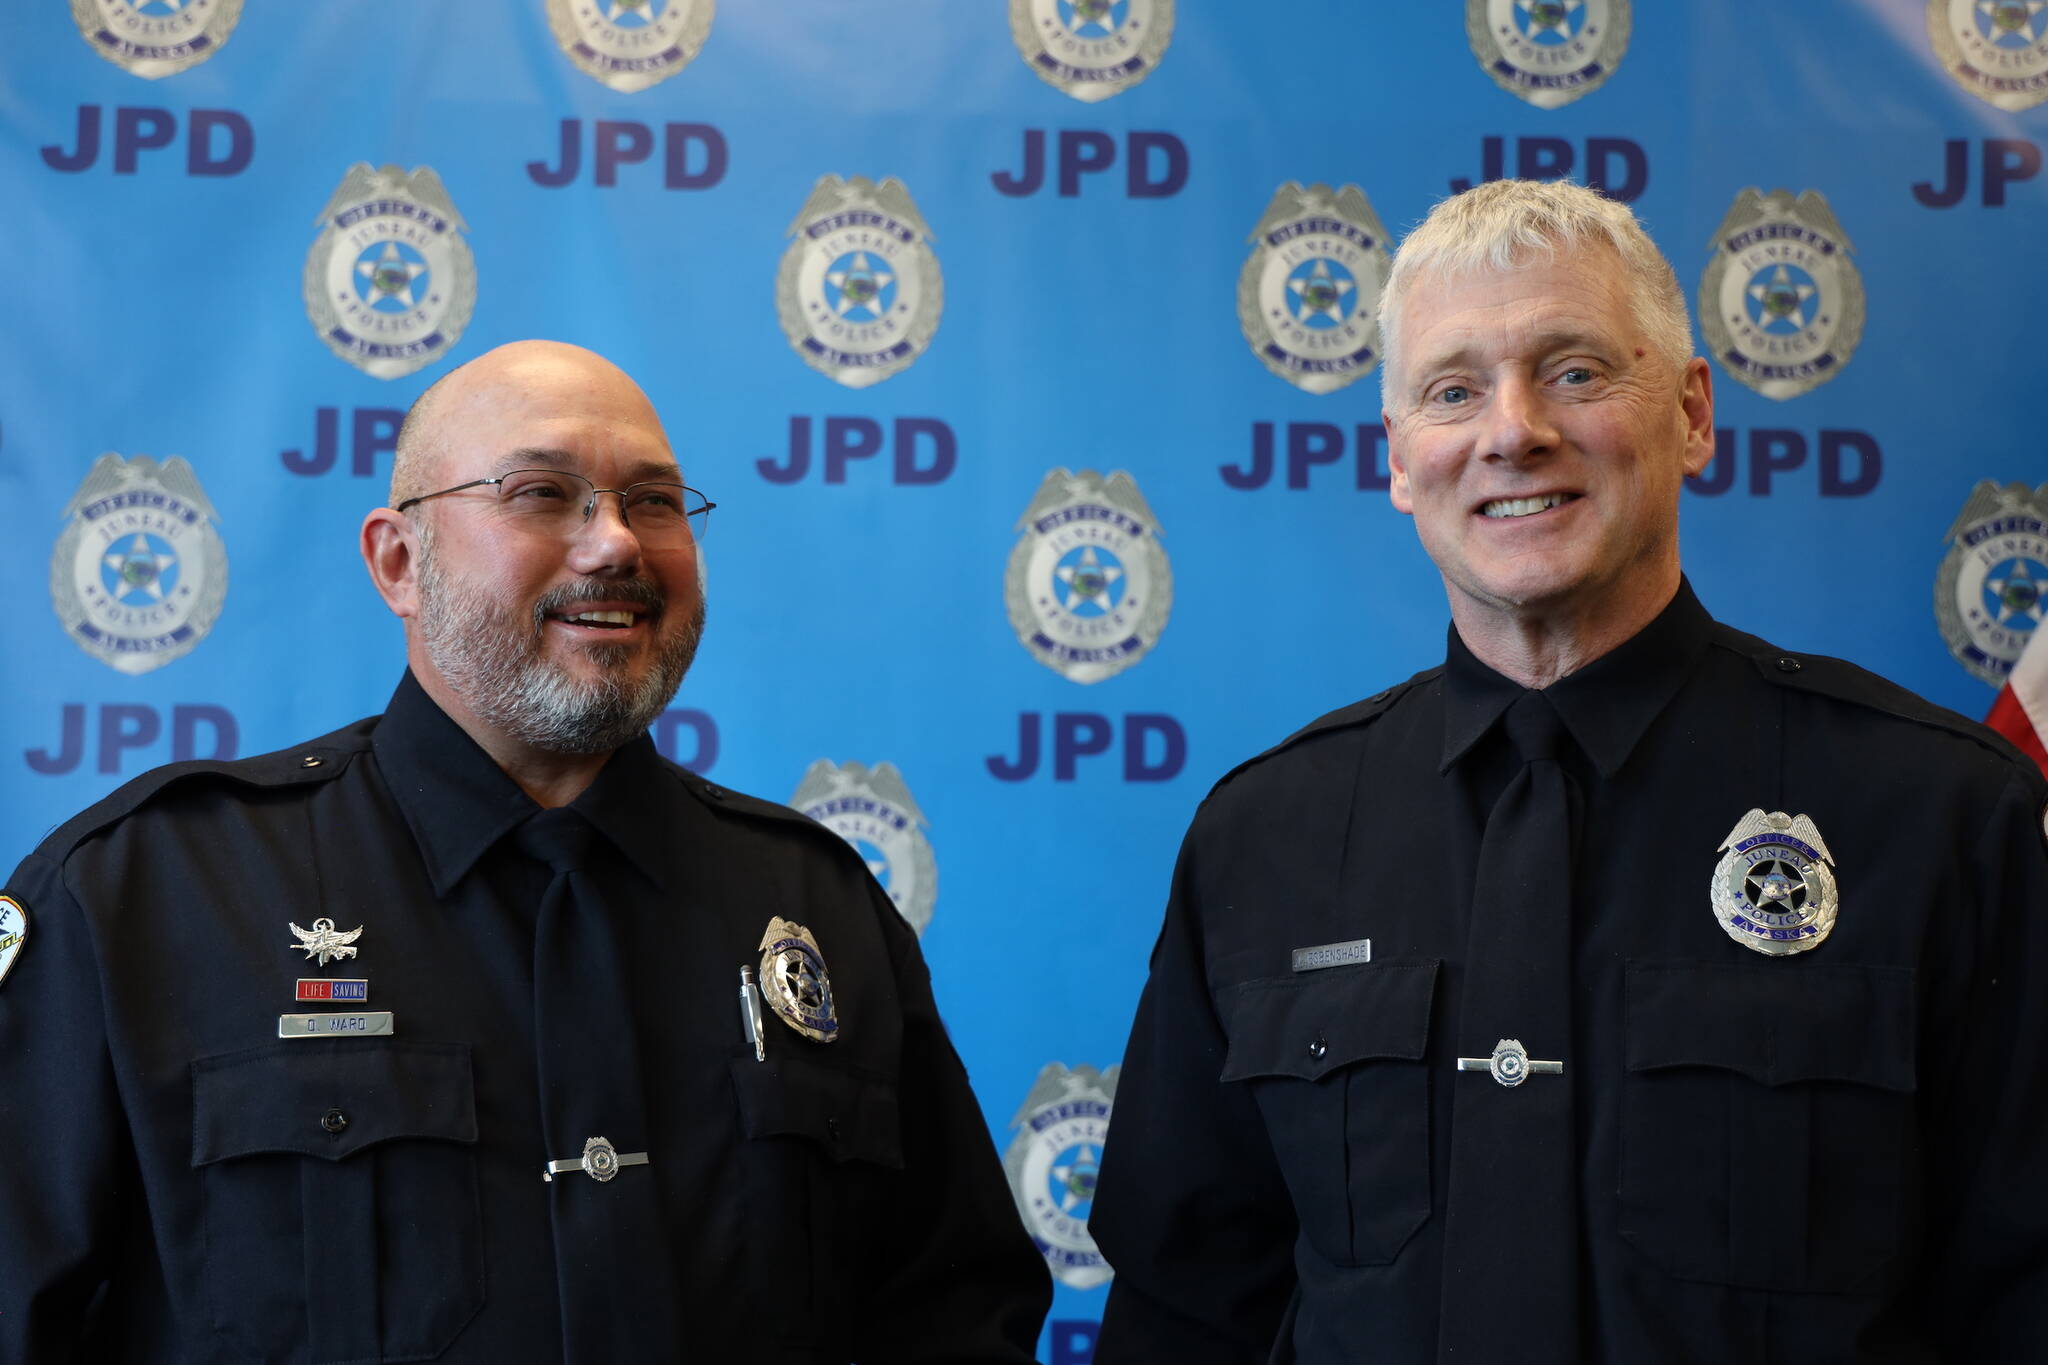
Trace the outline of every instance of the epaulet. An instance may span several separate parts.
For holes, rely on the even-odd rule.
[[[823,841],[821,845],[831,856],[852,858],[864,869],[866,864],[852,844],[821,823],[793,808],[713,783],[697,774],[670,762],[670,766],[688,791],[715,813],[762,821],[787,829],[794,828]]]
[[[1360,701],[1326,714],[1304,726],[1270,748],[1244,761],[1224,774],[1212,789],[1212,794],[1241,773],[1276,756],[1322,736],[1369,724],[1394,706],[1410,690],[1436,681],[1444,672],[1443,666],[1439,665]]]
[[[1748,658],[1766,682],[1789,690],[1858,705],[1901,720],[1937,729],[1975,744],[2034,773],[2038,771],[2033,763],[2004,737],[1983,724],[1934,703],[1881,676],[1848,661],[1836,657],[1788,651],[1760,638],[1718,625],[1720,645]]]
[[[211,780],[258,788],[281,789],[327,782],[341,775],[356,756],[366,749],[376,718],[368,718],[312,740],[265,754],[230,760],[191,760],[164,765],[141,774],[52,831],[40,846],[47,855],[61,859],[81,842],[131,814],[171,790]]]
[[[686,789],[714,811],[721,811],[824,831],[824,826],[790,807],[715,784],[690,770],[671,764]]]

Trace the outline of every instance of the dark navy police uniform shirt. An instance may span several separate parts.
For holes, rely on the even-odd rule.
[[[173,766],[144,776],[55,832],[6,883],[31,925],[0,997],[0,1360],[189,1362],[377,1360],[546,1361],[564,1350],[544,1162],[582,1153],[546,1151],[535,1081],[534,916],[551,874],[515,847],[512,831],[538,808],[407,676],[385,714],[271,757]],[[616,753],[574,806],[598,832],[583,877],[620,929],[625,967],[588,990],[623,993],[638,1039],[652,1160],[584,1193],[657,1201],[676,1274],[669,1303],[689,1362],[1029,1362],[1049,1293],[1046,1270],[1020,1227],[982,1116],[937,1016],[916,940],[844,842],[793,812],[720,789],[659,758],[644,736]],[[805,925],[819,942],[836,1002],[840,1038],[817,1044],[769,1015],[765,1064],[742,1038],[738,968],[755,964],[771,916]],[[298,977],[367,978],[367,1009],[394,1013],[391,1037],[279,1040],[279,1015],[332,1008],[293,999]],[[353,960],[307,962],[288,925],[363,928]],[[612,1261],[578,1268],[601,1293]]]
[[[1578,1226],[1521,1228],[1523,1242],[1578,1261],[1578,1343],[1531,1342],[1526,1357],[1618,1365],[2048,1362],[2048,878],[2041,775],[1991,733],[1838,660],[1793,655],[1716,624],[1687,589],[1636,639],[1546,690],[1573,738],[1572,1025],[1563,1060],[1574,1078]],[[1448,664],[1317,723],[1223,779],[1192,822],[1127,1054],[1090,1227],[1115,1271],[1095,1365],[1435,1362],[1454,1086],[1495,1084],[1453,1065],[1489,1049],[1456,1038],[1480,831],[1513,766],[1498,720],[1522,689],[1471,657],[1452,631]],[[1732,941],[1709,906],[1718,847],[1752,808],[1810,816],[1834,857],[1840,917],[1811,951],[1770,958]],[[1368,938],[1371,962],[1293,973],[1290,950]],[[1521,1219],[1506,1151],[1497,1188],[1462,1192],[1502,1220]]]

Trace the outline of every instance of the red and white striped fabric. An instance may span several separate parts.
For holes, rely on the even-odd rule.
[[[1986,717],[1986,723],[2010,739],[2048,773],[2048,642],[2048,625],[2038,627]]]

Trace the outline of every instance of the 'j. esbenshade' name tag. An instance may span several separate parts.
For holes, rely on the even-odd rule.
[[[1299,948],[1292,950],[1292,970],[1297,973],[1371,961],[1371,939],[1350,941]]]
[[[279,1018],[278,1038],[312,1038],[391,1035],[395,1032],[392,1011],[376,1011],[372,1012],[334,1012],[281,1014]]]

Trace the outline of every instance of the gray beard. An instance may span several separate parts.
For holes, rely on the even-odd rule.
[[[624,645],[599,645],[587,651],[601,675],[588,684],[549,662],[541,653],[545,615],[584,600],[620,600],[662,611],[666,599],[657,586],[643,579],[616,581],[584,580],[552,589],[524,619],[468,585],[441,574],[433,553],[431,532],[421,526],[417,630],[430,660],[447,684],[483,722],[520,743],[547,752],[580,755],[608,754],[645,732],[672,699],[696,652],[704,621],[702,598],[684,629],[659,642],[654,666],[629,688],[622,672],[633,651]]]

